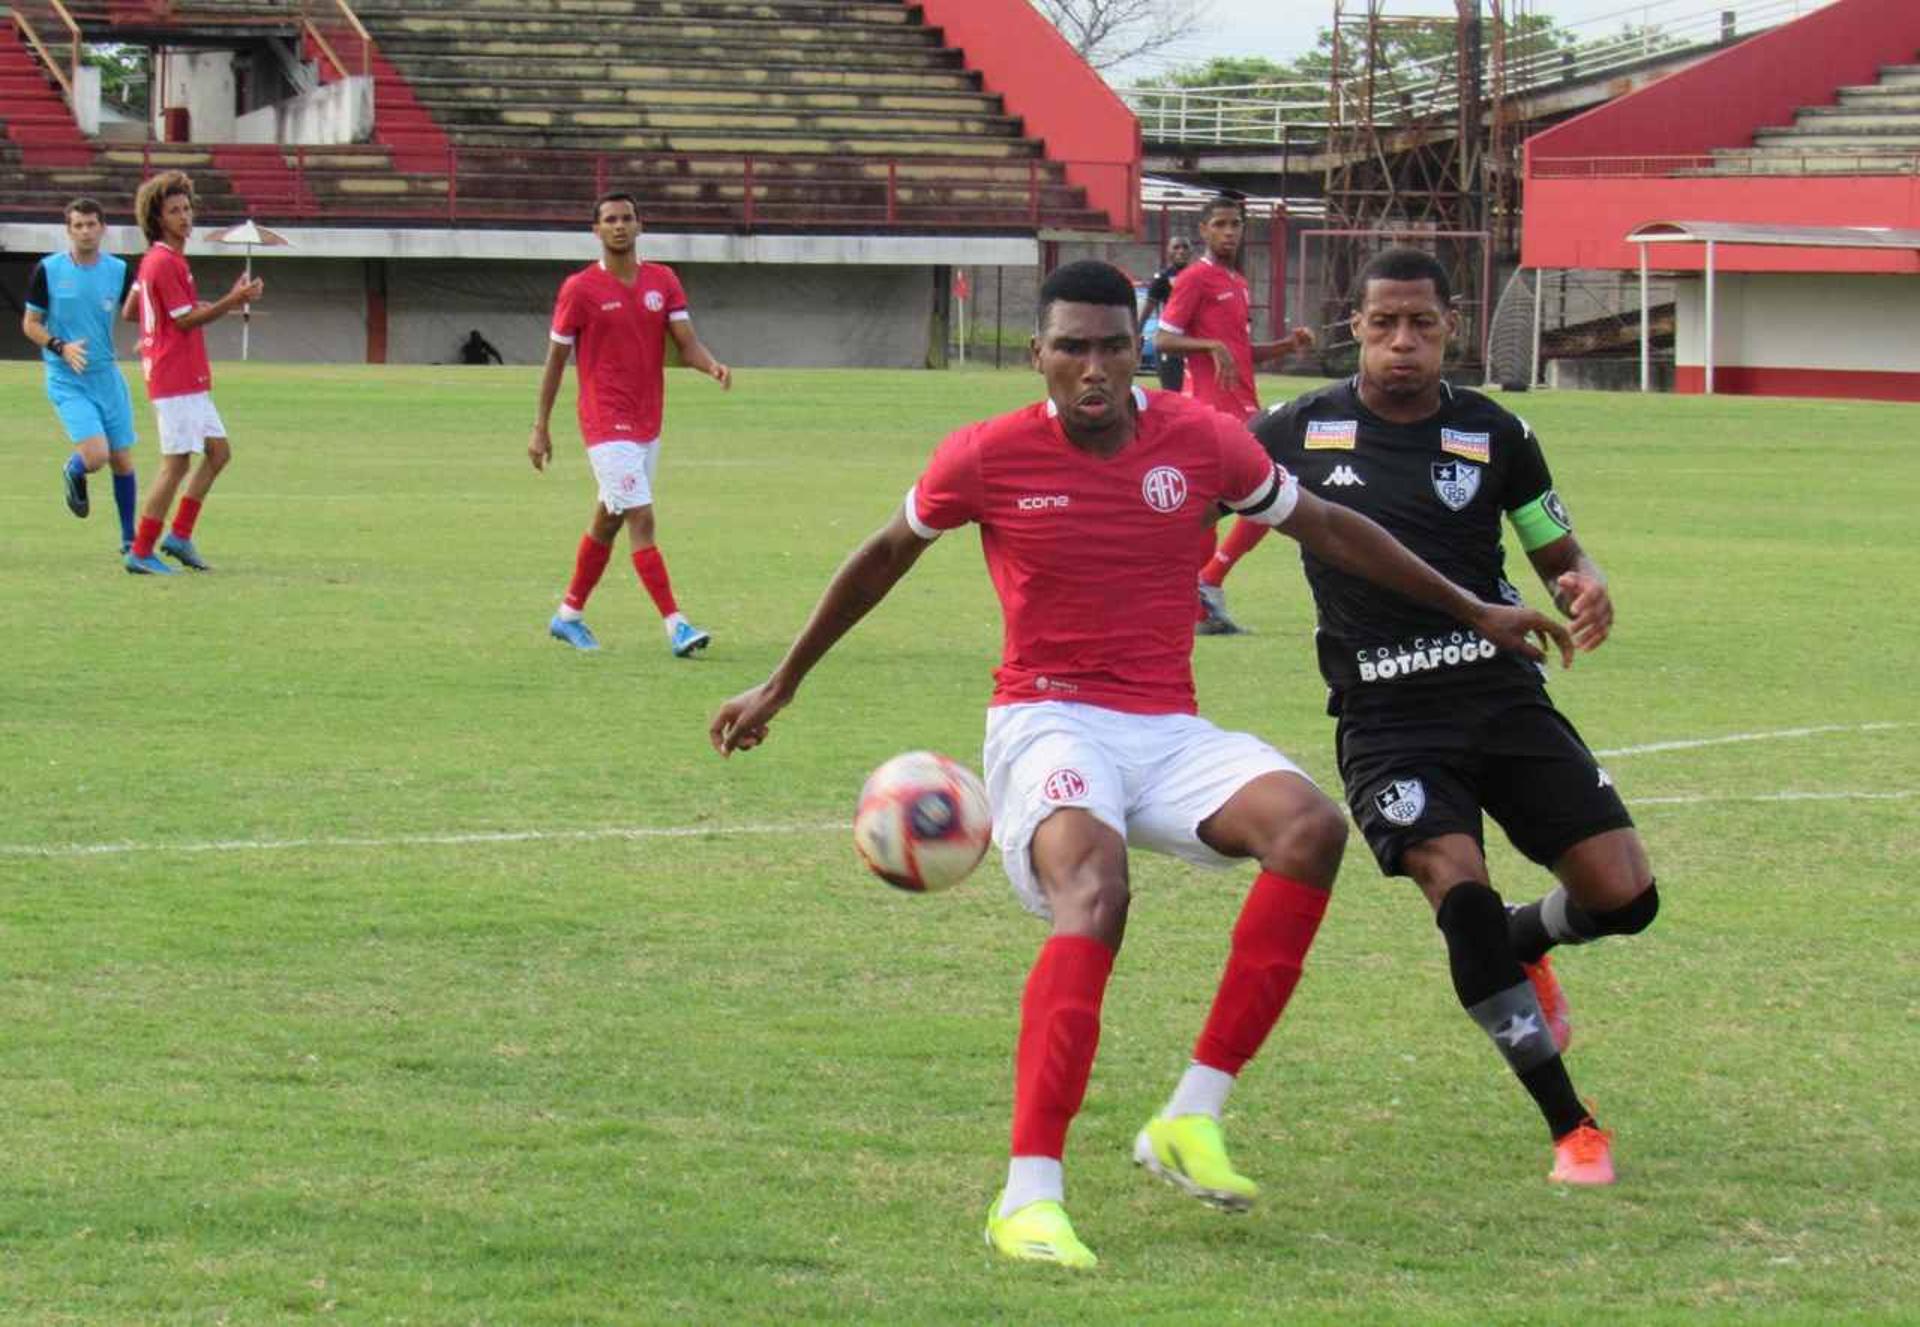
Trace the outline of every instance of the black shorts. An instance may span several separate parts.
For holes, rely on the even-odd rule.
[[[1390,698],[1346,696],[1337,732],[1337,755],[1350,809],[1385,875],[1403,875],[1402,856],[1412,846],[1449,833],[1466,833],[1484,848],[1482,810],[1495,819],[1516,849],[1539,865],[1550,867],[1572,845],[1605,831],[1631,827],[1632,819],[1608,776],[1578,734],[1541,691],[1504,689],[1482,694],[1445,688]]]

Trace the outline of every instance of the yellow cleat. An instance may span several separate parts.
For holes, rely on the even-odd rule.
[[[1090,1269],[1097,1266],[1097,1257],[1078,1238],[1062,1205],[1056,1201],[1044,1200],[1028,1203],[1005,1217],[999,1216],[999,1201],[998,1197],[989,1210],[985,1231],[986,1244],[1000,1254],[1016,1260],[1052,1263],[1075,1269]]]
[[[1218,1121],[1201,1113],[1169,1118],[1155,1117],[1138,1133],[1134,1147],[1134,1161],[1157,1176],[1222,1211],[1243,1212],[1251,1208],[1258,1195],[1258,1184],[1235,1171],[1227,1156]]]

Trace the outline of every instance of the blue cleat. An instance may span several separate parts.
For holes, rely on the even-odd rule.
[[[178,561],[183,565],[197,571],[207,571],[211,568],[201,557],[191,539],[184,539],[170,533],[159,544],[159,551]]]
[[[549,634],[554,638],[563,642],[580,651],[593,651],[599,648],[597,640],[581,619],[568,620],[556,615],[549,622]]]
[[[139,575],[173,575],[175,571],[156,555],[136,556],[130,552],[125,557],[124,564],[128,573]]]
[[[670,639],[671,652],[676,657],[684,658],[696,651],[705,648],[710,642],[710,635],[683,619],[674,626]]]
[[[86,518],[90,512],[90,503],[85,473],[76,474],[63,465],[62,474],[65,501],[71,513],[78,518]]]

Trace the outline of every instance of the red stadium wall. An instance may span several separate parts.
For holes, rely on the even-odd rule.
[[[1910,373],[1717,365],[1715,371],[1715,394],[1920,402],[1920,373]],[[1675,394],[1704,395],[1705,382],[1704,369],[1701,365],[1678,365],[1675,369]]]
[[[1800,106],[1830,103],[1839,85],[1874,83],[1880,65],[1911,63],[1920,49],[1920,7],[1911,0],[1840,0],[1834,4],[1761,34],[1643,88],[1532,137],[1527,144],[1528,157],[1587,157],[1701,153],[1717,147],[1746,146],[1756,128],[1788,123]]]
[[[1661,219],[1903,226],[1920,225],[1920,197],[1914,177],[1676,177],[1671,172],[1707,164],[1696,159],[1716,148],[1748,146],[1756,128],[1790,123],[1801,106],[1831,103],[1840,85],[1874,83],[1880,64],[1912,63],[1920,49],[1920,4],[1913,0],[1840,0],[1832,5],[1752,39],[1527,140],[1522,263],[1528,267],[1637,267],[1637,253],[1621,239],[1634,226]],[[1912,271],[1909,255],[1838,255],[1810,260],[1777,250],[1772,255],[1742,254],[1738,261],[1754,270]]]
[[[1044,141],[1049,158],[1065,165],[1069,181],[1085,189],[1092,206],[1105,212],[1116,229],[1135,235],[1144,234],[1144,216],[1139,199],[1142,146],[1137,120],[1119,98],[1027,0],[917,0],[925,22],[943,30],[945,43],[962,51],[968,67],[981,74],[987,91],[1002,95],[1009,113],[1021,117],[1028,135]]]

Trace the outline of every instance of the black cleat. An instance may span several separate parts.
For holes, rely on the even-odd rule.
[[[66,505],[73,515],[79,518],[86,518],[90,512],[90,504],[86,477],[84,473],[77,475],[62,465],[62,478]]]

